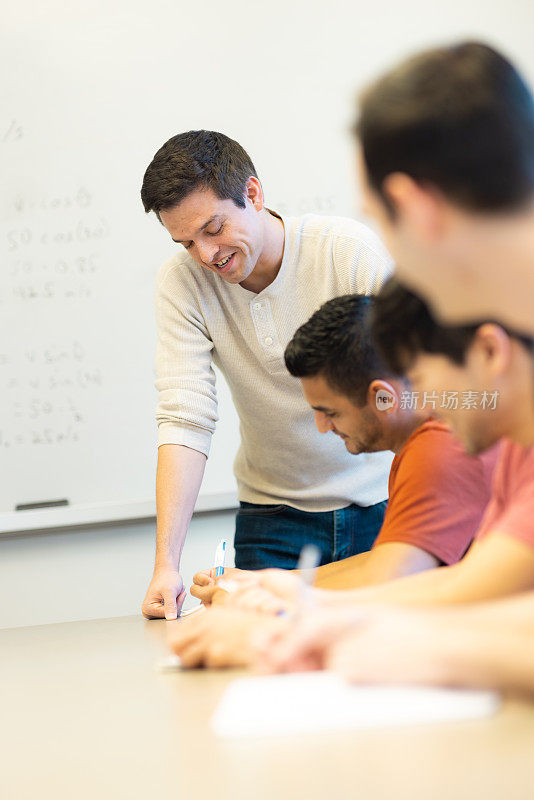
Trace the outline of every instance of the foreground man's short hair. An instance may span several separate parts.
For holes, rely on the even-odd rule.
[[[382,188],[384,180],[390,173],[403,172],[419,182],[434,185],[454,203],[469,210],[495,212],[516,210],[527,204],[534,197],[534,100],[531,92],[517,69],[498,51],[481,42],[466,42],[451,46],[432,49],[409,58],[384,75],[364,91],[360,99],[360,115],[353,129],[361,142],[369,183],[381,196],[390,212],[394,211]]]

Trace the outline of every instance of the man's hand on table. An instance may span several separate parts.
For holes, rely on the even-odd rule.
[[[145,618],[150,619],[164,618],[168,620],[175,620],[180,613],[186,594],[179,571],[172,567],[156,567],[142,605],[142,613]]]

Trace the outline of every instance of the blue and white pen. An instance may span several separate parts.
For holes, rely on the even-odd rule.
[[[216,550],[214,567],[215,571],[215,577],[219,577],[223,575],[224,571],[227,545],[227,541],[223,539],[220,542]]]

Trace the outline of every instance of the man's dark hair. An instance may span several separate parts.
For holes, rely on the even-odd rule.
[[[372,344],[368,321],[372,297],[353,294],[338,297],[326,302],[295,333],[285,350],[285,362],[288,370],[293,376],[301,378],[322,376],[333,390],[348,397],[354,404],[361,407],[366,404],[368,388],[374,379],[391,377],[391,371],[385,367]]]
[[[503,55],[483,43],[466,42],[421,53],[405,61],[383,76],[366,90],[360,99],[360,116],[353,129],[360,139],[370,186],[378,192],[393,216],[394,209],[383,188],[384,179],[391,173],[404,172],[419,182],[435,185],[452,201],[469,210],[492,212],[513,211],[526,205],[534,194],[534,102],[532,94],[518,71]]]
[[[145,172],[141,192],[141,198],[146,212],[155,211],[158,216],[160,211],[175,207],[193,191],[197,189],[211,189],[219,199],[231,199],[240,209],[245,207],[245,191],[247,182],[251,176],[257,177],[256,171],[250,158],[244,149],[235,141],[223,134],[215,131],[198,130],[181,133],[171,138],[159,149]]]
[[[518,340],[532,352],[533,339],[513,331],[495,320],[483,320],[472,324],[461,326],[442,325],[437,322],[426,303],[392,277],[388,279],[375,299],[370,321],[371,333],[374,344],[389,369],[400,375],[405,374],[419,353],[444,355],[458,365],[464,364],[467,352],[479,327],[486,322],[492,322],[498,325],[512,337]]]

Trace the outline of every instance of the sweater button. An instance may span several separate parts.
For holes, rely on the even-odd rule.
[[[266,337],[265,340],[264,339],[266,345],[268,346],[272,345],[273,341],[274,340],[270,337]]]
[[[258,311],[259,310],[262,308],[261,303],[257,302],[253,305],[254,310]]]

